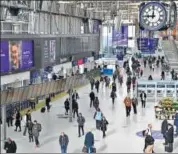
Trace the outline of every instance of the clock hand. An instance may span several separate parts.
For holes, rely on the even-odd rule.
[[[154,6],[152,6],[153,10],[152,15],[152,19],[155,17],[155,13]]]

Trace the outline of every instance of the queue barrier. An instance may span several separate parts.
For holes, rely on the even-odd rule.
[[[14,104],[14,105],[18,102],[19,105],[22,106],[19,102],[25,102],[31,99],[32,98],[37,98],[45,96],[51,94],[55,94],[67,91],[71,88],[74,88],[85,85],[85,84],[89,83],[89,77],[93,76],[94,77],[98,76],[100,74],[100,70],[99,69],[95,69],[91,71],[81,75],[77,75],[69,77],[65,79],[61,79],[53,81],[48,81],[43,83],[31,85],[24,87],[16,88],[9,90],[1,91],[1,104]],[[17,107],[20,108],[24,108],[26,107]],[[27,104],[24,106],[28,106]]]

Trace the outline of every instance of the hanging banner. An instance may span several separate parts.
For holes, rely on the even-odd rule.
[[[138,50],[139,50],[144,54],[155,54],[155,50],[156,51],[158,47],[158,43],[159,39],[157,38],[137,38],[137,42]]]
[[[113,25],[112,32],[112,40],[113,46],[128,46],[128,25],[121,25],[120,31],[117,31]]]

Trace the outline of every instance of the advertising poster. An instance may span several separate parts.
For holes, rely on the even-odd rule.
[[[54,63],[56,59],[56,40],[50,40],[49,43],[49,57],[50,63]]]
[[[113,25],[112,29],[112,40],[113,46],[128,46],[128,25],[121,25],[120,31],[117,31]]]
[[[1,72],[11,72],[17,70],[26,70],[31,68],[34,66],[33,55],[33,41],[29,40],[25,41],[1,41]]]

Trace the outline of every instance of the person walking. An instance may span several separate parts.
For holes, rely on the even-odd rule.
[[[95,79],[92,77],[90,81],[91,86],[91,90],[93,90],[95,82]]]
[[[145,92],[143,90],[140,95],[141,102],[142,104],[142,108],[145,108],[146,106],[146,100],[147,96]]]
[[[176,127],[176,136],[178,136],[178,110],[175,115],[174,124]]]
[[[76,90],[75,90],[72,96],[72,99],[78,100],[79,99],[79,95]]]
[[[115,101],[115,99],[117,96],[115,91],[111,91],[110,97],[111,97],[113,105],[114,105]]]
[[[50,111],[50,107],[51,97],[49,95],[46,99],[46,103],[47,111],[49,112]]]
[[[165,134],[166,142],[167,144],[165,146],[165,152],[169,152],[169,153],[173,152],[173,148],[174,138],[174,129],[173,125],[168,123],[168,129],[166,133]]]
[[[167,119],[164,119],[161,126],[161,133],[162,133],[165,140],[165,144],[164,142],[165,146],[167,144],[166,141],[166,133],[168,130],[168,123]]]
[[[82,115],[82,113],[79,113],[78,120],[77,118],[78,126],[78,137],[81,137],[81,129],[82,131],[83,136],[84,134],[84,129],[85,119]]]
[[[63,132],[62,132],[59,138],[59,143],[61,147],[61,153],[63,154],[67,153],[67,148],[69,143],[69,139],[67,135]]]
[[[19,132],[21,132],[21,121],[22,119],[21,115],[19,111],[17,111],[15,118],[16,119],[15,124],[16,127],[14,131],[18,131],[17,130],[19,126]]]
[[[98,97],[95,97],[95,99],[93,105],[97,111],[97,108],[99,108],[99,101]]]
[[[94,142],[94,134],[90,131],[89,130],[85,136],[84,145],[85,146],[87,150],[85,151],[88,153],[92,153],[93,152]]]
[[[68,98],[67,98],[64,103],[65,111],[65,115],[68,115],[68,112],[70,108],[70,103]]]
[[[72,107],[73,113],[73,117],[74,119],[76,114],[78,118],[78,107],[79,109],[77,101],[74,99],[72,102]]]
[[[8,138],[4,145],[4,149],[6,152],[7,153],[16,153],[17,147],[16,143],[14,143],[16,142],[10,139],[12,138]]]
[[[95,83],[95,87],[97,91],[98,94],[99,91],[99,87],[100,83],[98,79]]]
[[[11,109],[7,111],[7,121],[8,127],[13,126],[13,117],[12,110]]]
[[[106,134],[105,132],[107,131],[107,125],[109,124],[105,117],[103,115],[101,122],[101,130],[103,133],[103,138],[105,138]]]
[[[95,94],[92,90],[90,94],[89,93],[90,101],[90,109],[92,107],[95,99]]]
[[[134,96],[132,99],[132,104],[134,112],[134,114],[137,114],[137,109],[138,101],[137,97]]]
[[[33,134],[33,130],[32,132],[33,126],[33,122],[29,120],[27,123],[28,132],[29,136],[29,142],[33,142],[34,141]]]
[[[124,103],[126,108],[126,115],[127,117],[130,116],[131,108],[131,100],[129,96],[128,96],[124,99]]]
[[[26,121],[25,128],[23,134],[25,137],[27,129],[27,125],[28,121],[31,121],[31,115],[30,110],[28,110],[25,116],[26,116]]]
[[[101,122],[103,114],[102,113],[100,109],[98,108],[95,113],[94,116],[95,121],[96,119],[96,129],[99,130],[101,129]]]
[[[35,140],[36,147],[39,147],[40,143],[39,142],[39,136],[42,129],[41,124],[37,123],[36,119],[34,122],[34,124],[32,130],[33,135]]]

